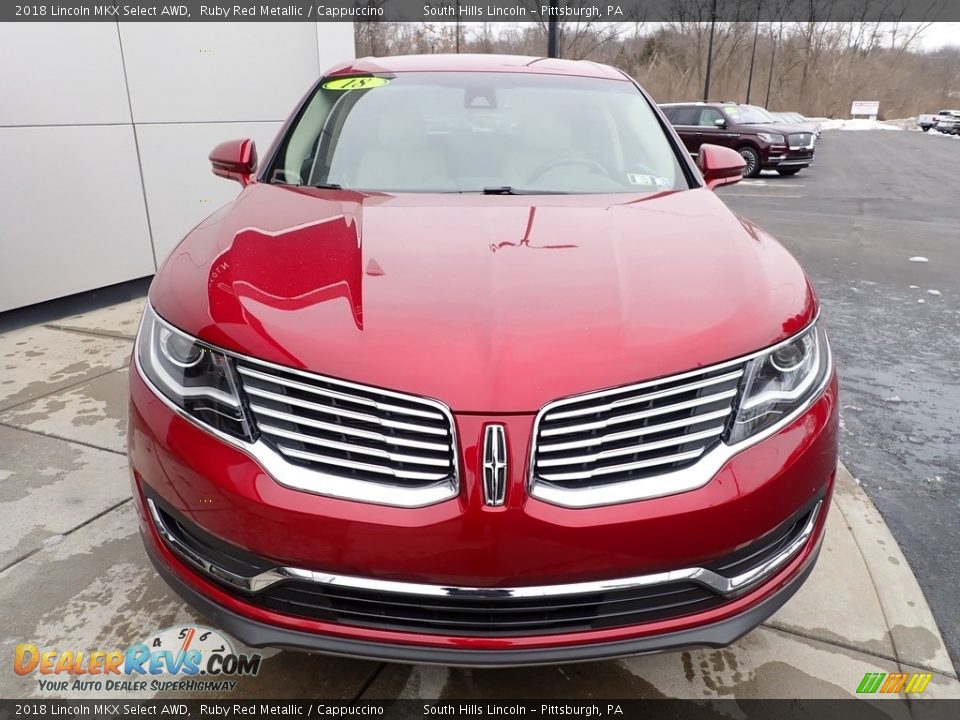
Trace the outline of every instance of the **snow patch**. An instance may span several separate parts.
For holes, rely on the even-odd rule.
[[[852,119],[832,119],[826,121],[820,125],[822,130],[852,130],[856,131],[865,130],[888,130],[901,131],[905,128],[895,122],[890,122],[858,118]]]
[[[915,256],[909,258],[910,263],[911,262],[924,263],[929,262],[928,258],[921,256]]]

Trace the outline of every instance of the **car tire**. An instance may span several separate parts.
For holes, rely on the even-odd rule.
[[[790,168],[786,168],[778,169],[777,171],[780,175],[785,176],[791,176],[796,174],[804,168],[798,167],[794,167]]]
[[[760,174],[761,168],[760,156],[757,150],[749,146],[743,146],[737,150],[746,163],[743,172],[743,177],[750,178],[755,178]]]

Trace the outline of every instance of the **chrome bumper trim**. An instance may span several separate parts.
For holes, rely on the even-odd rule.
[[[280,566],[249,577],[235,574],[210,562],[180,540],[167,526],[152,499],[146,500],[155,529],[173,551],[196,569],[244,593],[255,594],[278,583],[290,580],[380,592],[427,596],[486,599],[555,597],[616,591],[684,581],[695,582],[725,597],[736,597],[780,569],[803,548],[812,535],[823,506],[823,499],[817,502],[801,532],[791,543],[765,562],[739,575],[729,578],[706,568],[694,567],[626,578],[569,584],[504,588],[454,587],[384,580],[326,573],[293,567]]]

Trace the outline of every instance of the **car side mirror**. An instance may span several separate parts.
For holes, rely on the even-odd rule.
[[[714,120],[714,125],[719,128],[723,128],[726,127],[726,120],[722,118],[718,118]]]
[[[741,180],[746,163],[739,153],[729,148],[711,144],[704,144],[700,147],[697,160],[697,164],[703,176],[708,188],[713,189],[719,186],[735,183]]]
[[[213,173],[217,176],[237,181],[244,187],[249,184],[256,169],[258,160],[255,142],[251,139],[242,139],[223,142],[216,146],[209,155]]]

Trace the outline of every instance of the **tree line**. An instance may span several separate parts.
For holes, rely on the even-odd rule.
[[[715,23],[710,100],[745,102],[752,57],[753,61],[750,101],[776,111],[797,111],[809,116],[847,117],[853,100],[879,100],[882,118],[903,118],[948,107],[960,107],[960,48],[924,50],[920,41],[928,24],[879,22],[842,23],[814,21],[802,23],[719,22]],[[633,23],[569,22],[560,24],[560,57],[592,60],[616,66],[638,80],[658,102],[702,100],[710,22],[687,21],[668,23]],[[527,55],[546,55],[547,32],[543,24],[451,23],[355,23],[357,56],[433,53],[501,53]]]

